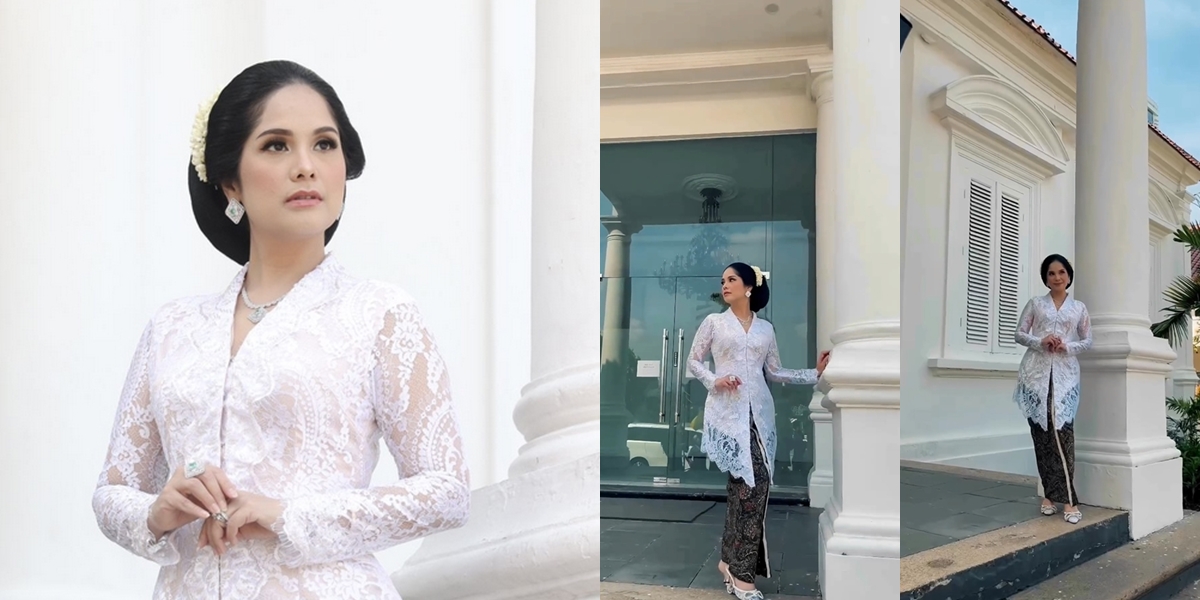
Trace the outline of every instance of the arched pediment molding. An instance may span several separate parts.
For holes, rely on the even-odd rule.
[[[1016,152],[1035,166],[1047,177],[1063,173],[1070,159],[1061,135],[1045,111],[1025,93],[1015,86],[999,78],[987,75],[976,75],[959,79],[931,96],[931,109],[952,129],[968,130],[976,136],[982,136],[998,142]]]
[[[1160,183],[1152,180],[1149,184],[1148,199],[1150,217],[1173,231],[1182,225],[1190,222],[1190,203],[1179,193],[1173,193]]]

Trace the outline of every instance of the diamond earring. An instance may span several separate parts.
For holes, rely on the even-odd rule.
[[[752,293],[749,289],[748,291],[746,291],[745,295],[747,298],[751,297]]]
[[[228,206],[225,212],[227,216],[234,224],[238,224],[244,215],[245,211],[243,206],[235,198],[230,198]]]

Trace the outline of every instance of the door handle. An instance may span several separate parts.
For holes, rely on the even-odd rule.
[[[662,346],[659,375],[660,387],[660,424],[666,424],[666,375],[669,341],[670,338],[668,329],[663,329],[662,332],[663,337]]]
[[[682,353],[684,342],[684,331],[681,327],[678,332],[678,338],[675,356],[676,377],[675,380],[675,422],[678,423],[681,417],[681,408],[680,404],[681,394],[681,390],[683,386],[683,362]]]

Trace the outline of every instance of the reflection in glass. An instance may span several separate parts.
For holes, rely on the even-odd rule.
[[[783,365],[793,368],[811,367],[815,362],[815,134],[785,136],[603,145],[601,157],[601,422],[602,484],[607,485],[657,485],[684,490],[723,489],[727,476],[711,465],[699,450],[706,390],[681,365],[702,318],[725,308],[716,294],[724,267],[735,260],[755,265],[770,273],[771,303],[759,315],[775,324]],[[780,443],[775,465],[776,494],[803,495],[812,463],[812,426],[808,411],[812,387],[772,384]]]

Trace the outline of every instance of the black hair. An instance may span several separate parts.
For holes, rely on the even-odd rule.
[[[1074,269],[1070,262],[1064,256],[1057,254],[1051,254],[1042,261],[1040,269],[1040,274],[1043,284],[1048,286],[1048,273],[1052,263],[1057,262],[1061,264],[1067,272],[1069,280],[1067,286],[1068,289],[1073,282],[1074,274]]]
[[[261,119],[268,98],[283,87],[294,84],[306,85],[324,98],[336,123],[346,167],[346,181],[360,177],[365,165],[365,156],[359,135],[350,122],[343,104],[332,86],[312,71],[294,62],[279,60],[258,63],[242,71],[222,89],[209,114],[203,161],[206,168],[207,183],[200,181],[198,173],[189,160],[188,183],[194,215],[201,230],[215,247],[232,260],[243,265],[249,260],[250,232],[247,218],[236,225],[224,215],[229,202],[220,185],[239,182],[239,168],[245,143]],[[325,243],[330,242],[341,218],[325,230]]]
[[[727,269],[733,269],[746,285],[751,288],[751,295],[749,299],[749,307],[751,311],[756,313],[766,306],[769,300],[769,289],[767,285],[767,281],[764,279],[761,285],[756,285],[756,275],[753,267],[745,263],[740,262],[736,262],[728,265]]]

